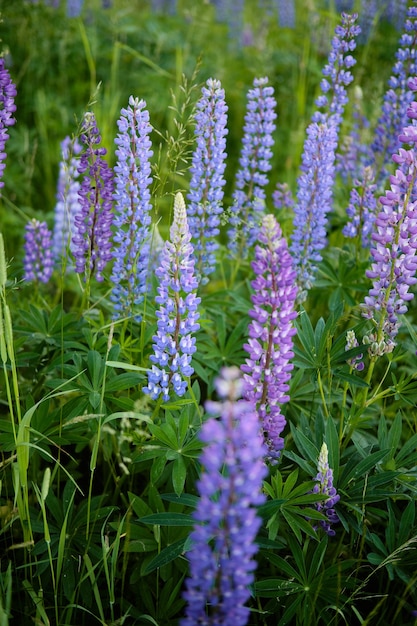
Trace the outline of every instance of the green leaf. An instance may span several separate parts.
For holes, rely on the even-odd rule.
[[[343,485],[345,485],[351,480],[359,477],[364,475],[372,469],[379,462],[383,459],[388,455],[390,451],[389,449],[385,449],[376,452],[369,455],[358,463],[353,465],[350,471],[345,475],[343,475]]]
[[[299,451],[303,453],[305,458],[309,459],[316,466],[319,454],[319,451],[312,441],[298,428],[295,428],[291,423],[291,431],[295,442]]]
[[[191,545],[189,538],[185,538],[174,543],[170,545],[165,548],[154,558],[150,561],[144,569],[144,573],[145,575],[149,574],[155,570],[164,566],[171,562],[183,554],[190,549]]]
[[[147,368],[138,366],[133,364],[116,361],[112,361],[108,360],[110,361],[106,361],[106,366],[110,367],[127,370],[146,373],[147,372]]]
[[[138,521],[148,525],[173,526],[181,526],[179,527],[193,526],[195,522],[193,518],[190,514],[167,512],[162,512],[156,514],[148,515],[140,518]]]
[[[288,576],[288,578],[293,578],[300,582],[300,575],[294,567],[286,560],[282,558],[279,554],[275,554],[272,552],[263,552],[267,559],[277,567],[280,572],[282,572]]]
[[[179,496],[175,494],[161,494],[161,498],[166,501],[173,502],[171,503],[179,504],[193,508],[197,508],[196,507],[200,499],[200,498],[191,494],[183,493]]]
[[[179,496],[181,495],[184,489],[185,482],[187,473],[186,465],[182,456],[177,456],[173,463],[172,476],[172,481],[175,493]]]

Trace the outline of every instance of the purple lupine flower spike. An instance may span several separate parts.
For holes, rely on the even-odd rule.
[[[0,57],[0,188],[4,186],[2,179],[5,166],[5,162],[6,157],[5,146],[9,136],[7,131],[8,127],[14,124],[16,121],[12,114],[16,111],[16,106],[14,100],[17,92],[16,87],[11,78],[9,72],[5,67],[5,62],[4,58]]]
[[[375,213],[377,205],[375,195],[376,187],[373,170],[368,166],[363,168],[362,174],[360,178],[353,181],[354,185],[350,193],[350,201],[346,212],[349,219],[348,223],[343,227],[343,234],[347,237],[353,238],[360,235],[361,239],[361,246],[367,249],[370,245],[371,234],[375,218]]]
[[[385,94],[381,112],[374,134],[375,138],[371,146],[372,160],[370,164],[375,169],[377,186],[384,183],[389,172],[386,166],[391,162],[391,157],[400,147],[398,135],[407,123],[407,107],[414,97],[407,87],[407,80],[417,74],[417,6],[411,6],[408,10],[407,17],[404,27],[404,32],[400,39],[399,46],[396,56],[396,61],[392,70],[392,75],[388,82],[388,89]]]
[[[68,255],[68,247],[73,253],[74,247],[72,240],[72,236],[74,232],[74,221],[75,215],[81,211],[80,200],[78,194],[80,186],[78,167],[79,165],[79,160],[78,156],[82,150],[82,146],[77,139],[73,139],[66,137],[61,144],[62,159],[60,165],[56,199],[54,228],[53,231],[53,255],[56,260],[66,259]]]
[[[254,402],[241,399],[243,383],[238,367],[222,368],[220,377],[216,382],[216,388],[220,401],[206,403],[206,410],[213,415],[220,415],[220,418],[210,417],[203,425],[200,437],[205,444],[201,457],[202,473],[197,485],[200,496],[197,508],[194,514],[195,525],[191,534],[192,548],[188,554],[190,563],[190,574],[186,581],[186,590],[184,594],[187,604],[185,618],[181,620],[181,626],[232,624],[236,626],[246,626],[250,613],[245,604],[250,598],[249,585],[253,584],[256,565],[254,557],[258,549],[254,541],[261,524],[255,507],[263,503],[265,498],[261,491],[262,481],[268,471],[262,459],[265,451],[259,432],[259,422]]]
[[[307,136],[302,157],[301,174],[298,180],[297,200],[294,209],[294,228],[291,238],[290,250],[293,257],[297,273],[297,283],[299,287],[299,301],[303,301],[306,297],[307,291],[311,288],[315,278],[318,264],[322,259],[321,251],[326,245],[327,229],[327,215],[332,207],[335,170],[335,152],[337,145],[337,130],[335,124],[330,120],[321,124],[311,123],[307,130]]]
[[[323,69],[323,77],[321,84],[322,95],[315,101],[320,110],[316,111],[311,118],[313,122],[322,123],[331,115],[338,130],[341,123],[345,106],[348,100],[346,87],[352,82],[353,76],[350,70],[357,62],[351,54],[356,46],[356,39],[361,29],[356,23],[358,16],[342,13],[341,24],[336,27],[327,63]]]
[[[152,155],[150,135],[152,129],[145,101],[130,96],[128,108],[121,110],[121,116],[118,121],[119,133],[115,140],[117,161],[114,168],[115,176],[115,214],[113,223],[115,227],[113,256],[114,260],[111,277],[113,288],[110,298],[114,304],[115,317],[128,316],[143,299],[147,284],[150,250],[150,230],[151,218],[150,185],[152,181],[150,159]]]
[[[323,71],[324,77],[321,83],[322,94],[315,102],[321,110],[315,111],[308,129],[302,157],[301,174],[298,180],[297,199],[294,210],[294,226],[290,249],[295,261],[299,291],[299,300],[303,301],[314,280],[318,262],[322,260],[321,251],[326,245],[326,237],[327,215],[332,208],[333,200],[333,189],[335,174],[335,153],[338,141],[338,134],[345,105],[347,101],[346,87],[353,79],[350,69],[355,62],[350,53],[356,47],[355,39],[360,29],[355,23],[357,15],[342,14],[342,23],[336,28],[328,61]]]
[[[47,283],[52,275],[53,269],[52,244],[52,235],[45,222],[41,222],[38,220],[34,219],[26,225],[25,232],[25,242],[24,246],[25,254],[23,265],[24,265],[24,280],[31,281],[37,281]]]
[[[170,241],[165,242],[161,255],[160,265],[155,273],[159,280],[158,294],[154,301],[160,306],[156,313],[157,319],[157,333],[153,337],[153,353],[150,357],[153,366],[148,372],[148,384],[142,390],[156,400],[162,393],[163,400],[168,401],[172,390],[179,396],[183,396],[187,388],[187,383],[184,377],[190,377],[194,371],[191,365],[192,355],[196,351],[194,334],[200,327],[198,322],[199,314],[198,309],[201,299],[196,294],[198,283],[194,273],[194,252],[187,220],[186,208],[182,194],[178,192],[175,197],[173,222],[170,231]]]
[[[406,112],[413,123],[405,127],[398,137],[399,141],[410,146],[410,149],[401,148],[392,158],[395,163],[400,166],[390,178],[390,187],[380,199],[382,209],[375,219],[375,231],[372,235],[371,256],[372,261],[371,268],[365,274],[374,282],[362,305],[362,315],[374,322],[375,331],[363,338],[369,346],[368,350],[371,357],[377,357],[393,350],[399,327],[399,316],[408,312],[407,302],[413,299],[413,295],[408,289],[417,282],[417,202],[415,194],[417,175],[417,128],[414,124],[417,117],[417,102],[412,102]],[[417,91],[417,78],[412,78],[408,83],[410,91]]]
[[[287,183],[277,183],[275,191],[273,193],[272,198],[274,206],[277,210],[285,209],[294,210],[294,200],[290,189]]]
[[[249,326],[249,341],[243,346],[249,357],[241,367],[244,374],[244,397],[255,402],[268,450],[268,459],[273,463],[277,461],[284,444],[281,434],[286,424],[285,419],[281,412],[281,406],[289,400],[288,391],[288,384],[293,366],[289,361],[293,356],[292,348],[293,342],[292,338],[296,331],[291,322],[297,315],[294,309],[297,292],[295,281],[296,276],[286,242],[282,235],[281,229],[273,215],[266,215],[263,221],[259,235],[258,244],[255,248],[255,258],[252,264],[256,277],[252,283],[253,293],[251,297],[254,308],[248,312],[252,320]]]
[[[327,444],[323,442],[319,455],[317,468],[318,472],[315,478],[318,482],[313,489],[313,493],[329,496],[325,501],[316,503],[317,510],[326,515],[327,520],[320,520],[320,524],[325,531],[330,537],[336,534],[331,525],[340,521],[338,516],[334,509],[335,504],[341,499],[333,485],[333,470],[329,467],[328,456],[328,451]]]
[[[275,111],[276,101],[273,95],[274,91],[272,87],[267,85],[268,78],[259,78],[254,80],[254,87],[248,93],[247,110],[245,118],[243,145],[239,161],[239,169],[236,176],[236,187],[233,197],[234,202],[231,208],[231,215],[229,221],[231,227],[228,232],[230,249],[242,259],[247,255],[248,246],[252,246],[257,237],[264,212],[265,198],[264,188],[268,182],[267,172],[271,170],[272,147],[274,143],[272,135],[275,129],[274,121],[277,117]]]
[[[86,148],[81,157],[78,170],[83,179],[78,193],[81,209],[74,218],[73,252],[76,264],[75,269],[77,273],[84,274],[87,280],[94,275],[98,282],[103,280],[103,271],[108,261],[112,258],[111,245],[112,208],[113,196],[113,174],[111,169],[102,157],[107,153],[106,149],[97,147],[102,140],[93,113],[87,112],[82,127],[81,142]]]
[[[209,79],[202,91],[202,96],[197,105],[195,134],[197,139],[197,145],[190,170],[192,175],[188,197],[188,218],[196,259],[196,271],[202,285],[209,280],[207,276],[215,270],[215,252],[218,247],[216,238],[219,233],[220,217],[222,212],[223,188],[225,184],[224,173],[225,169],[227,124],[227,109],[220,81]]]

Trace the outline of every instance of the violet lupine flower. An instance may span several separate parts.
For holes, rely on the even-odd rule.
[[[329,467],[328,456],[328,448],[324,441],[321,448],[318,460],[318,472],[315,478],[318,482],[313,489],[313,493],[329,496],[325,501],[316,503],[316,507],[318,511],[326,515],[327,520],[320,520],[320,524],[325,531],[330,537],[336,534],[331,525],[340,521],[338,516],[334,509],[334,505],[341,499],[333,485],[333,470]]]
[[[363,358],[363,352],[351,358],[347,359],[347,362],[350,367],[358,371],[362,371],[365,366],[362,360]],[[354,330],[348,330],[346,334],[346,340],[345,351],[348,351],[354,348],[359,346],[359,343],[356,337]]]
[[[346,237],[353,238],[361,235],[361,244],[363,248],[369,247],[373,226],[375,219],[375,213],[377,204],[375,195],[376,187],[374,180],[374,174],[371,167],[365,167],[361,178],[353,180],[354,186],[350,193],[349,205],[346,211],[349,220],[343,229],[343,233]]]
[[[114,286],[110,298],[114,304],[115,316],[120,317],[130,315],[132,311],[143,299],[143,295],[146,290],[150,255],[150,230],[151,218],[150,185],[152,181],[150,159],[152,155],[150,135],[152,129],[145,101],[130,96],[128,108],[121,109],[121,116],[118,121],[119,133],[115,140],[117,161],[114,168],[115,176],[114,208],[115,212],[113,223],[115,227],[113,256],[114,260],[111,277]]]
[[[85,275],[87,280],[94,275],[97,281],[102,281],[104,267],[112,257],[111,248],[112,205],[113,195],[113,174],[111,169],[102,157],[107,153],[106,149],[97,147],[102,142],[93,113],[87,112],[82,127],[81,142],[86,147],[85,151],[81,156],[78,171],[82,178],[81,186],[78,193],[81,209],[74,218],[73,252],[76,264],[75,271]]]
[[[278,11],[279,25],[283,28],[289,28],[294,29],[296,20],[295,7],[294,0],[276,0]]]
[[[328,62],[323,71],[325,77],[321,83],[322,95],[315,102],[324,111],[317,111],[312,117],[312,121],[307,130],[307,136],[302,157],[301,174],[298,180],[297,201],[294,210],[294,226],[290,249],[296,265],[300,302],[305,299],[307,291],[312,286],[317,267],[322,258],[320,251],[326,246],[326,235],[327,215],[332,208],[335,171],[335,153],[338,141],[338,133],[345,105],[347,101],[346,87],[352,80],[352,75],[349,70],[355,62],[350,53],[356,46],[355,39],[360,29],[355,23],[357,15],[342,14],[342,24],[336,27]]]
[[[274,143],[272,135],[275,129],[275,114],[276,101],[273,95],[274,91],[272,87],[267,85],[268,78],[256,78],[254,82],[254,87],[248,91],[247,111],[245,117],[243,145],[239,161],[239,169],[236,176],[236,189],[233,195],[234,203],[231,209],[231,216],[229,220],[231,227],[228,232],[230,249],[242,259],[247,255],[248,246],[252,246],[257,237],[264,210],[265,200],[265,193],[264,188],[268,182],[267,172],[271,170],[272,147]]]
[[[24,267],[24,280],[29,281],[37,281],[47,283],[52,275],[53,269],[52,244],[52,235],[45,222],[41,222],[33,218],[26,226],[25,231],[25,242],[24,246],[25,254],[23,263]]]
[[[252,320],[249,325],[249,341],[243,346],[249,357],[241,367],[244,374],[244,397],[256,403],[257,408],[268,451],[268,460],[275,464],[285,443],[281,434],[287,422],[281,412],[281,406],[289,401],[288,384],[293,367],[291,363],[293,342],[292,338],[296,331],[291,323],[297,314],[294,309],[297,290],[295,283],[296,274],[292,266],[292,259],[289,253],[286,240],[282,235],[281,228],[272,214],[264,217],[258,239],[259,243],[255,248],[255,258],[251,265],[257,277],[252,283],[253,293],[251,297],[254,308],[248,312]]]
[[[369,164],[373,166],[376,173],[376,182],[378,186],[384,182],[389,172],[386,166],[391,162],[391,157],[400,147],[398,135],[407,123],[407,107],[411,102],[413,97],[407,87],[407,82],[409,78],[417,74],[417,6],[413,6],[408,9],[407,17],[404,27],[404,32],[400,40],[396,58],[397,59],[392,71],[392,75],[388,82],[388,89],[385,94],[381,112],[374,134],[375,138],[371,145],[372,160]]]
[[[390,188],[380,200],[382,208],[375,221],[375,231],[372,235],[371,257],[372,261],[371,269],[366,272],[367,277],[372,279],[373,284],[361,307],[363,316],[373,321],[376,331],[363,339],[368,344],[370,357],[376,357],[393,350],[399,326],[398,316],[407,313],[407,302],[413,299],[413,295],[408,289],[417,282],[417,201],[415,194],[417,175],[417,126],[408,124],[398,138],[400,142],[410,145],[410,149],[401,148],[392,158],[395,163],[400,166],[390,178]],[[414,122],[417,118],[417,102],[412,102],[407,110],[408,117]],[[409,80],[409,89],[417,92],[417,77]]]
[[[397,30],[401,30],[403,26],[407,13],[408,0],[387,0],[385,9],[384,14],[387,20],[391,22]]]
[[[159,280],[158,294],[154,301],[160,306],[156,313],[157,319],[157,333],[153,337],[153,353],[150,357],[153,366],[148,372],[148,385],[142,390],[156,400],[162,393],[163,401],[169,401],[171,389],[179,396],[183,396],[187,388],[187,383],[183,377],[190,377],[194,371],[191,365],[192,355],[196,351],[195,338],[191,335],[201,327],[198,322],[199,314],[198,309],[201,299],[196,294],[198,283],[194,273],[194,254],[184,201],[182,194],[178,192],[175,197],[173,222],[170,231],[170,241],[165,242],[161,255],[160,265],[154,273]]]
[[[224,173],[225,169],[227,124],[227,107],[220,81],[208,79],[205,87],[202,88],[202,96],[197,105],[197,111],[195,115],[196,125],[195,133],[197,141],[190,170],[192,175],[188,197],[188,219],[196,260],[196,271],[203,284],[208,281],[207,276],[215,270],[215,252],[218,247],[216,238],[219,233],[220,217],[222,212],[223,188],[225,184]]]
[[[275,191],[273,193],[272,198],[274,206],[277,210],[286,209],[294,210],[294,200],[290,189],[287,183],[277,183]]]
[[[356,40],[361,28],[356,24],[357,14],[349,15],[342,12],[341,24],[336,27],[327,63],[323,69],[323,78],[320,85],[322,94],[316,101],[316,105],[324,111],[316,111],[312,117],[312,122],[323,123],[331,116],[337,130],[341,123],[345,106],[348,100],[346,87],[352,82],[353,76],[350,70],[356,62],[351,53],[356,48]]]
[[[84,0],[67,0],[67,17],[72,18],[80,16],[83,8]]]
[[[78,170],[79,162],[78,156],[83,148],[76,138],[72,139],[67,136],[61,143],[61,148],[62,158],[60,164],[56,198],[57,202],[55,208],[55,216],[52,245],[53,255],[55,260],[66,259],[68,247],[73,253],[74,247],[72,240],[72,236],[74,232],[74,221],[75,215],[81,211],[81,207],[78,194],[80,187],[79,174]]]
[[[303,301],[314,280],[318,264],[322,258],[321,251],[326,245],[326,235],[327,215],[332,208],[334,179],[335,173],[335,152],[337,145],[337,129],[335,124],[331,121],[321,124],[311,123],[307,130],[307,136],[302,157],[301,174],[298,180],[297,201],[294,208],[294,228],[291,238],[290,250],[293,257],[297,275],[297,283],[299,287],[298,301]]]
[[[250,598],[249,585],[253,584],[256,565],[254,557],[257,551],[255,539],[261,524],[255,507],[263,503],[265,498],[261,491],[262,481],[267,472],[263,459],[264,447],[259,432],[259,420],[253,402],[241,399],[242,383],[237,367],[222,368],[220,377],[216,382],[216,389],[221,402],[207,402],[206,409],[213,415],[220,414],[220,418],[210,417],[202,426],[200,437],[205,444],[201,457],[203,471],[197,484],[200,497],[194,517],[196,523],[191,534],[192,548],[188,554],[190,563],[190,574],[186,581],[184,597],[187,601],[186,616],[181,621],[181,626],[212,626],[223,625],[246,626],[251,611],[244,605]]]
[[[12,114],[16,111],[16,106],[14,100],[17,93],[16,87],[11,78],[9,72],[5,67],[5,61],[3,57],[0,57],[0,188],[4,186],[2,179],[5,166],[5,160],[7,155],[5,151],[5,146],[9,136],[7,130],[9,126],[13,125],[16,121]]]
[[[363,113],[362,109],[363,95],[361,88],[357,85],[354,89],[354,96],[353,111],[352,115],[353,121],[352,129],[348,135],[344,135],[336,158],[336,170],[345,182],[355,179],[360,179],[364,166],[372,161],[370,146],[362,142],[362,138],[364,134],[369,127],[369,121]]]

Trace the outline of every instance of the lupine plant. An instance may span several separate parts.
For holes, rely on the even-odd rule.
[[[151,208],[149,187],[152,182],[150,160],[152,154],[150,136],[151,128],[146,103],[130,96],[128,108],[122,109],[120,118],[118,122],[119,134],[115,141],[117,145],[116,154],[118,159],[114,168],[115,176],[115,190],[114,194],[115,208],[114,227],[118,230],[114,236],[113,265],[111,279],[114,285],[111,297],[117,317],[132,314],[133,310],[142,300],[147,287],[151,241],[150,225],[151,221],[150,212]]]
[[[404,1],[383,2],[370,16],[373,24],[360,39],[357,24],[368,24],[362,14],[373,2],[191,2],[24,2],[3,3],[0,72],[0,225],[0,625],[215,626],[415,626],[417,611],[417,305],[414,296],[417,283],[417,117],[414,37],[417,2],[411,1],[398,48],[396,8],[405,15]],[[383,95],[389,73],[395,97]],[[335,9],[360,11],[360,15],[337,14]],[[295,10],[283,26],[283,9]],[[187,77],[201,55],[191,82]]]

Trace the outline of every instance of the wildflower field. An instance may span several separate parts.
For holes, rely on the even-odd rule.
[[[191,626],[410,626],[417,623],[417,302],[417,0],[164,0],[0,0],[0,626],[166,625]]]

